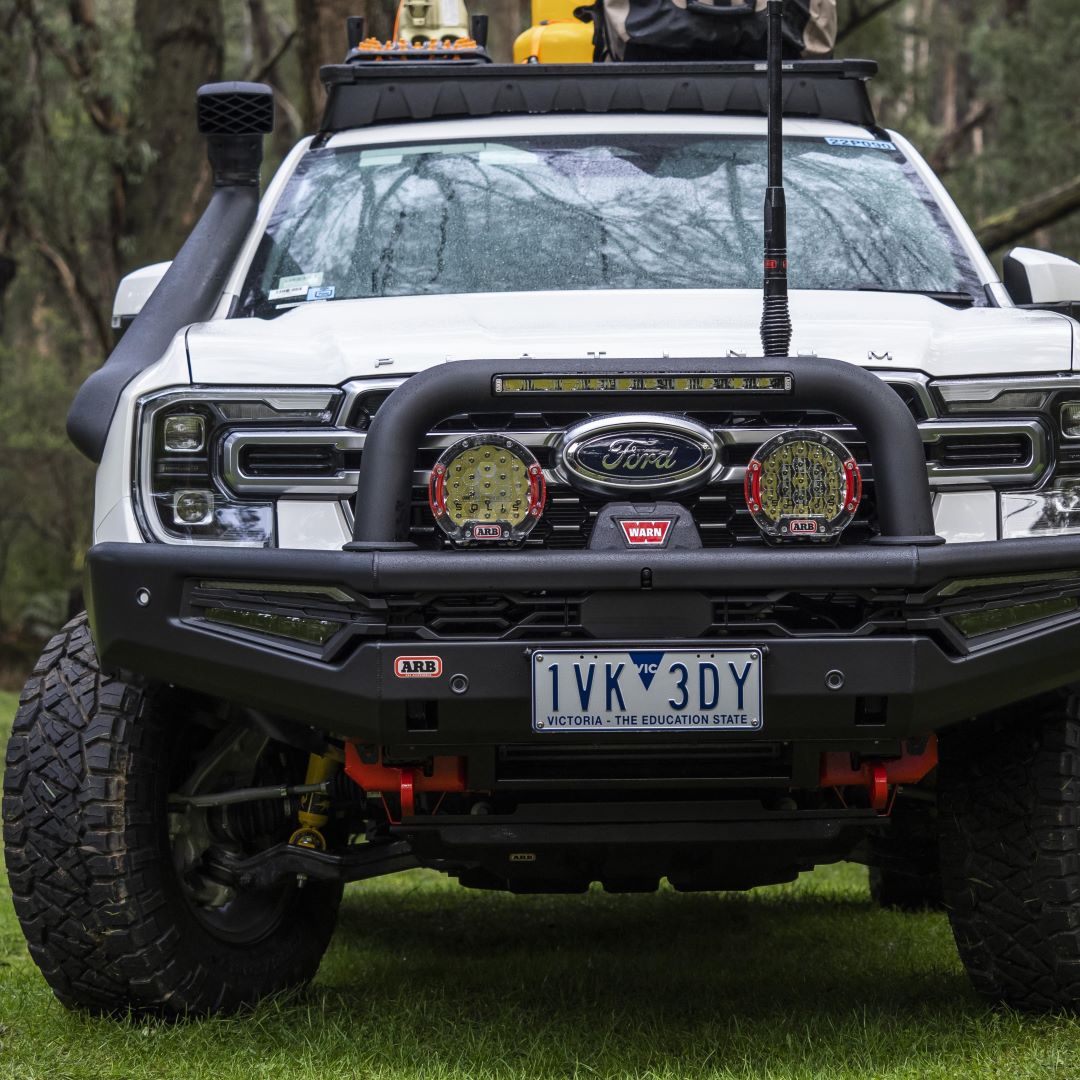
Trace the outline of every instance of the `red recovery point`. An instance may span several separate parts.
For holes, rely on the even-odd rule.
[[[879,762],[864,762],[857,768],[853,767],[851,754],[844,752],[828,752],[821,755],[820,783],[822,787],[867,787],[873,809],[884,810],[888,804],[890,786],[898,784],[914,784],[923,779],[938,763],[937,737],[931,734],[920,753],[905,752],[901,757]]]
[[[461,792],[466,790],[465,758],[448,756],[431,758],[430,767],[415,765],[390,766],[383,764],[381,748],[362,747],[350,741],[346,746],[345,773],[366,792],[379,792],[399,795],[402,816],[413,816],[415,812],[415,793],[420,792]]]

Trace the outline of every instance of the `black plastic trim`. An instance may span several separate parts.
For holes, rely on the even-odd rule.
[[[78,391],[67,415],[67,432],[75,446],[95,463],[101,460],[113,417],[124,389],[139,372],[159,361],[180,329],[212,317],[229,275],[256,218],[259,200],[259,168],[262,158],[263,133],[271,130],[273,122],[273,92],[267,85],[247,83],[208,84],[198,91],[200,129],[209,139],[208,154],[214,173],[214,190],[208,205],[157,287],[101,368],[91,374]]]
[[[512,114],[597,113],[632,112],[767,115],[765,66],[754,62],[650,63],[523,65],[492,64],[475,66],[426,64],[334,65],[322,67],[320,75],[329,93],[320,130],[321,134],[377,124]],[[876,130],[876,121],[866,84],[877,72],[877,62],[865,60],[785,62],[784,115],[836,120]]]

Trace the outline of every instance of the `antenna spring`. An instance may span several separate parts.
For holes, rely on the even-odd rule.
[[[789,310],[787,295],[772,296],[765,294],[760,332],[764,356],[788,356],[793,331]]]

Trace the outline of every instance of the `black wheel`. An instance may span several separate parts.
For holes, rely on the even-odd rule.
[[[939,799],[944,894],[960,955],[976,990],[985,997],[1023,1010],[1074,1009],[1080,1004],[1080,864],[1077,857],[1080,834],[1080,724],[1067,716],[1063,702],[1046,712],[967,727],[942,736]]]
[[[342,887],[291,880],[267,889],[239,889],[216,881],[204,868],[204,854],[216,844],[244,857],[287,837],[295,821],[265,802],[231,815],[169,802],[170,793],[191,795],[278,780],[304,770],[295,753],[239,725],[231,725],[176,690],[142,686],[100,672],[84,615],[72,621],[46,648],[24,689],[7,754],[3,808],[6,861],[16,911],[33,957],[58,998],[67,1005],[106,1011],[132,1009],[177,1014],[235,1010],[267,995],[303,984],[315,974],[332,932]]]
[[[897,797],[891,816],[889,832],[870,841],[869,878],[871,898],[882,907],[905,911],[939,910],[943,907],[935,794],[932,776],[926,786],[903,792]]]

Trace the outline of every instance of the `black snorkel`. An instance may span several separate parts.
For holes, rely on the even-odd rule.
[[[764,212],[764,287],[763,309],[760,332],[764,356],[789,356],[792,328],[789,312],[786,201],[783,183],[783,151],[782,34],[783,0],[767,0],[767,92],[768,96],[767,129],[768,176]]]

